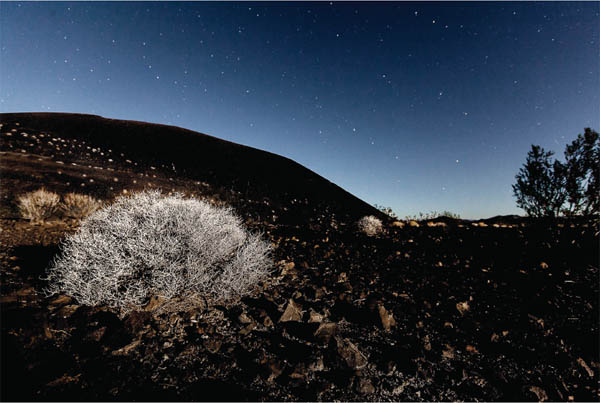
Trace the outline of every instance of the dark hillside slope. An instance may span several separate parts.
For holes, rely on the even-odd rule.
[[[378,210],[322,177],[290,159],[272,153],[241,145],[196,132],[172,126],[133,121],[109,119],[93,115],[58,113],[0,113],[0,123],[10,127],[17,123],[22,130],[43,131],[69,139],[83,140],[91,145],[113,150],[115,154],[123,153],[140,164],[139,168],[166,166],[173,170],[176,177],[203,181],[230,189],[256,199],[268,197],[276,204],[294,199],[306,199],[307,204],[328,206],[333,212],[349,216],[354,219],[370,213],[383,217]]]

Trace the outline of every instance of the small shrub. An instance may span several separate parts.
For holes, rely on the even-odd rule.
[[[381,220],[376,217],[371,215],[372,216],[367,216],[363,217],[358,221],[358,225],[359,229],[369,236],[373,236],[377,234],[382,231],[382,224]]]
[[[435,219],[442,217],[447,217],[455,219],[459,219],[461,218],[459,214],[453,213],[446,210],[441,212],[431,211],[426,213],[420,212],[416,215],[409,216],[405,216],[404,221],[423,221]]]
[[[460,220],[461,218],[460,214],[454,213],[447,210],[443,211],[435,218],[443,217],[446,217],[455,219]]]
[[[251,233],[243,227],[241,219],[229,208],[215,207],[204,201],[183,198],[180,194],[165,196],[156,191],[147,191],[117,198],[115,203],[93,213],[83,220],[78,231],[67,237],[61,246],[62,252],[48,271],[46,294],[65,293],[75,298],[80,304],[93,305],[105,304],[119,309],[124,313],[142,306],[154,296],[164,300],[205,298],[210,301],[226,301],[243,295],[269,274],[272,263],[269,257],[271,246],[261,239],[260,234]]]
[[[398,218],[397,214],[393,211],[391,207],[387,207],[376,204],[374,204],[374,207],[390,217],[396,219]]]
[[[60,196],[55,193],[47,191],[43,188],[36,191],[24,194],[18,198],[18,209],[23,218],[29,219],[33,222],[38,222],[46,220],[56,216],[59,211]]]
[[[69,193],[64,196],[63,200],[60,206],[62,212],[64,216],[74,218],[81,219],[86,217],[99,209],[103,206],[101,202],[91,196],[74,193]]]

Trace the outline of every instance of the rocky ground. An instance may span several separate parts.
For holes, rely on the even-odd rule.
[[[170,166],[136,167],[136,161],[92,152],[88,158],[74,150],[80,143],[61,140],[59,133],[46,133],[65,155],[58,155],[30,138],[44,133],[5,122],[0,129],[2,196],[0,207],[0,292],[3,400],[376,400],[380,401],[495,400],[531,400],[598,401],[600,368],[598,278],[599,234],[598,221],[538,221],[515,218],[480,221],[442,220],[409,224],[385,221],[384,232],[371,238],[357,230],[354,219],[307,199],[274,200],[233,190],[219,183],[206,183],[174,174]],[[251,229],[264,231],[274,245],[275,269],[270,279],[249,296],[236,303],[162,313],[155,311],[159,301],[151,300],[145,308],[122,317],[108,308],[81,306],[65,295],[45,298],[43,274],[64,236],[76,230],[78,222],[64,220],[35,225],[18,217],[15,202],[17,195],[43,186],[60,193],[76,190],[106,199],[147,187],[181,191],[233,205]]]

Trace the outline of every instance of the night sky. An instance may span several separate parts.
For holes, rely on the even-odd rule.
[[[109,117],[175,125],[290,157],[369,203],[392,207],[400,217],[433,210],[449,210],[466,218],[525,213],[516,207],[511,186],[532,142],[561,155],[566,145],[587,127],[600,129],[599,2],[367,3],[352,2],[286,3],[119,2],[35,3],[0,2],[0,112],[46,111],[88,113]]]

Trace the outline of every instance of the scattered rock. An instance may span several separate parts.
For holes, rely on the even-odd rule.
[[[341,337],[335,337],[337,345],[337,350],[340,355],[345,361],[348,366],[353,369],[358,370],[364,368],[368,363],[368,361],[364,354],[358,349],[358,347],[351,342],[346,338],[342,339]]]
[[[210,352],[214,354],[218,352],[220,349],[222,345],[222,341],[218,339],[210,338],[206,340],[205,340],[203,344],[206,349]]]
[[[32,287],[27,287],[16,291],[15,294],[19,297],[28,297],[36,295],[36,292],[34,288]]]
[[[268,328],[272,328],[274,325],[274,324],[271,318],[267,315],[265,315],[263,321],[263,325]]]
[[[294,278],[297,276],[297,270],[295,270],[295,264],[296,263],[292,262],[281,261],[280,263],[282,267],[281,274],[282,277],[288,275],[289,275]]]
[[[467,345],[465,348],[467,352],[472,353],[479,353],[479,352],[476,347],[475,347],[471,345]]]
[[[528,314],[528,317],[543,329],[545,324],[544,320],[541,318],[539,318],[531,314]]]
[[[382,325],[385,331],[390,331],[393,326],[396,326],[396,322],[394,318],[392,313],[388,312],[383,305],[379,305],[378,309],[380,318],[382,323]]]
[[[49,307],[50,305],[51,309],[56,309],[59,305],[63,305],[71,303],[73,300],[72,298],[66,295],[60,295],[49,302]]]
[[[80,306],[81,305],[72,304],[68,304],[70,305],[66,305],[59,309],[56,313],[56,315],[65,319],[73,315],[75,312]]]
[[[359,392],[364,395],[371,394],[375,392],[375,388],[369,379],[361,377],[359,380],[358,385]]]
[[[580,356],[577,360],[577,363],[586,371],[590,378],[594,376],[594,372],[592,370],[587,364]]]
[[[321,286],[315,290],[315,300],[321,300],[322,297],[327,295],[329,293],[326,287],[325,286]]]
[[[108,327],[104,326],[94,330],[87,335],[87,339],[92,340],[96,342],[99,342],[102,338],[106,332],[107,328]]]
[[[431,351],[432,347],[430,340],[430,339],[429,335],[425,335],[423,339],[424,347],[425,350],[427,351]]]
[[[400,385],[395,387],[391,393],[395,395],[403,393],[407,385],[408,387],[409,383],[409,382],[405,380]]]
[[[324,316],[318,313],[311,308],[310,311],[309,315],[310,315],[308,322],[309,323],[320,323],[324,320]]]
[[[141,340],[137,339],[138,340],[135,340],[129,344],[119,349],[112,352],[111,354],[114,356],[127,356],[141,344]]]
[[[14,294],[10,294],[12,295],[0,296],[0,304],[5,304],[14,303],[18,301],[18,297]]]
[[[456,304],[456,308],[459,312],[462,316],[463,315],[470,310],[470,306],[467,300],[464,302],[460,302]]]
[[[302,312],[301,307],[296,304],[292,299],[290,299],[286,308],[283,314],[279,320],[279,322],[286,322],[293,321],[302,322]]]
[[[49,327],[48,326],[44,326],[44,336],[48,339],[53,339],[53,336],[51,331]]]
[[[316,330],[314,334],[317,338],[325,343],[328,343],[331,338],[331,337],[336,336],[335,335],[337,331],[337,327],[336,323],[321,323],[317,330]]]
[[[249,324],[243,329],[239,332],[242,335],[246,335],[250,333],[250,332],[256,328],[256,324],[253,322]]]
[[[539,402],[549,401],[547,393],[542,388],[535,386],[530,386],[529,389],[529,391],[533,392],[537,397]]]
[[[307,376],[306,369],[304,365],[305,364],[300,363],[289,376],[292,379],[301,380],[305,380]]]
[[[238,320],[243,324],[249,324],[254,322],[254,320],[248,316],[244,311],[243,313],[239,315]]]
[[[453,359],[455,358],[454,349],[453,347],[447,344],[446,343],[446,347],[442,352],[442,357],[448,359]]]
[[[310,371],[317,372],[325,370],[325,366],[322,357],[319,357],[316,362],[311,363],[308,368]]]
[[[132,311],[127,317],[124,322],[125,327],[129,329],[132,333],[136,333],[139,331],[151,320],[152,316],[150,312],[146,311]]]
[[[52,381],[46,384],[46,386],[51,387],[55,387],[65,385],[71,383],[78,382],[81,374],[79,374],[73,377],[66,374],[59,378]]]
[[[283,371],[282,367],[279,363],[275,361],[270,361],[272,362],[269,362],[268,366],[271,372],[267,380],[269,382],[273,382],[276,378],[280,376]]]

